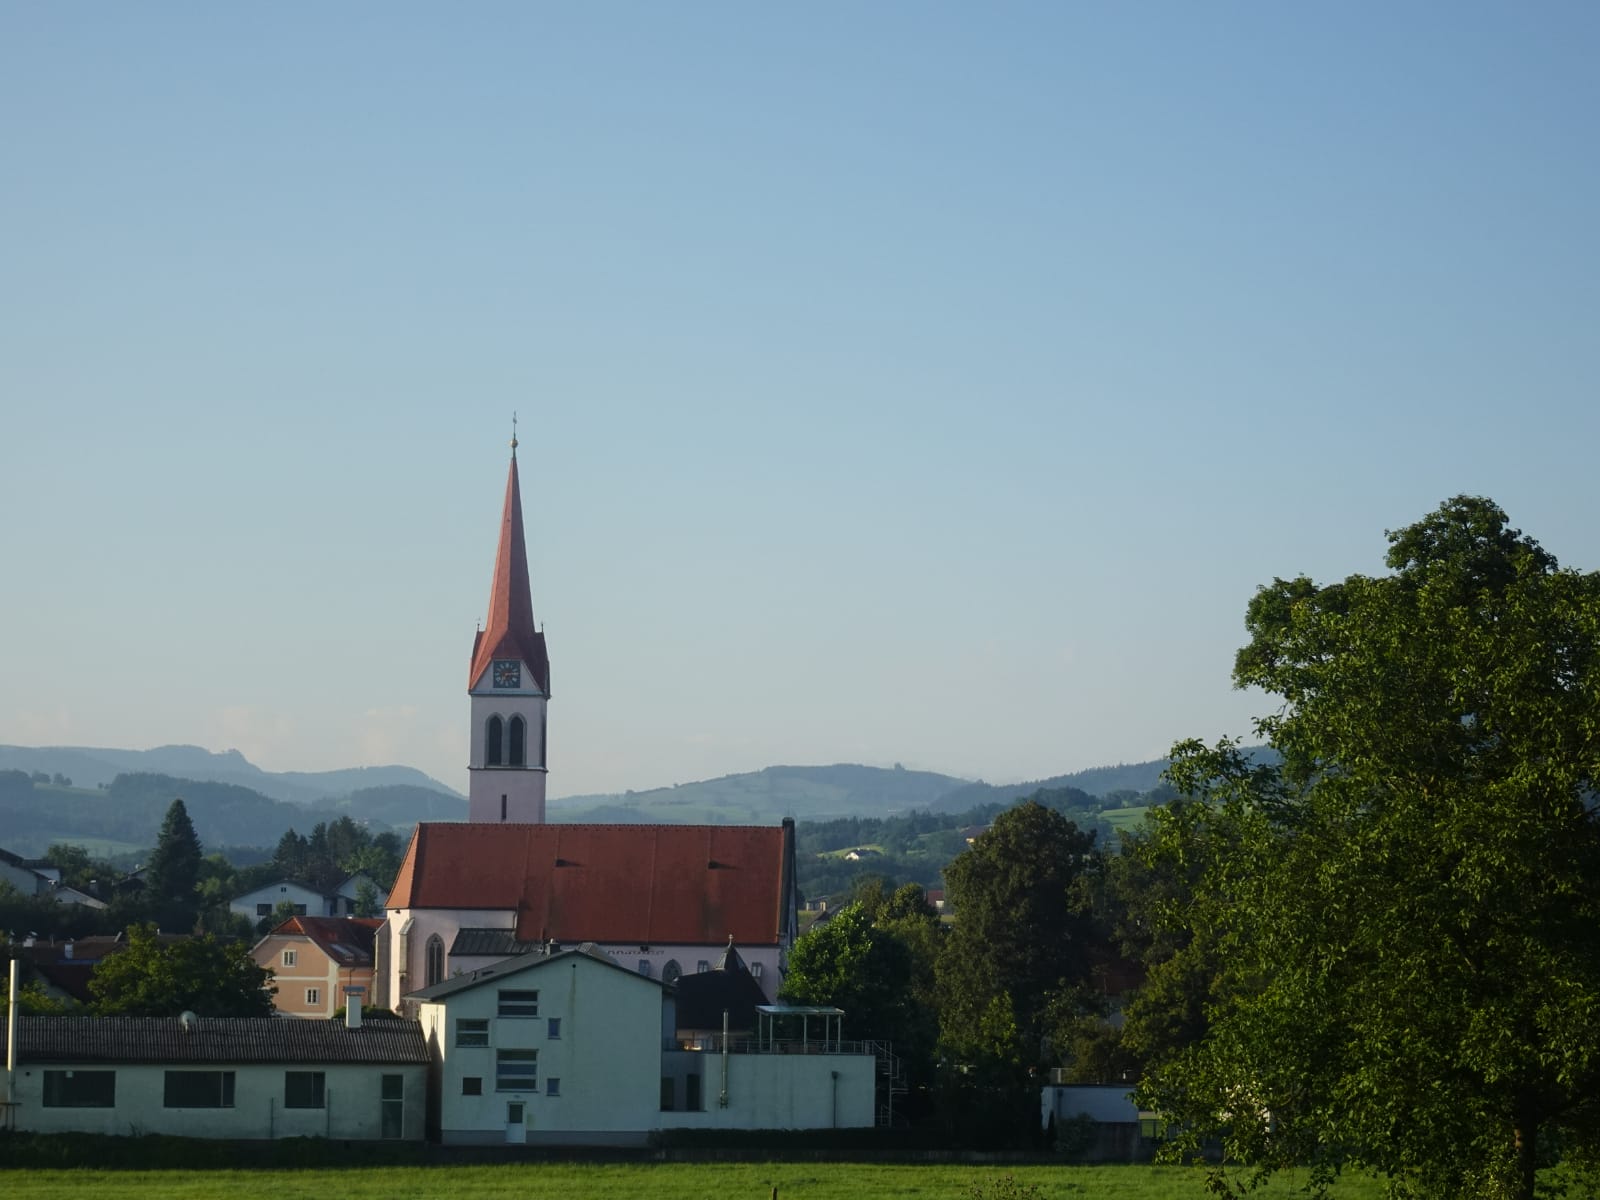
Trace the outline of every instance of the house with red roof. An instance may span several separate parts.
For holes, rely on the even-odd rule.
[[[310,1018],[331,1018],[344,1003],[347,988],[361,987],[365,996],[372,993],[375,937],[384,920],[377,918],[295,916],[278,925],[254,946],[250,954],[257,964],[274,972],[274,1006],[281,1015]]]

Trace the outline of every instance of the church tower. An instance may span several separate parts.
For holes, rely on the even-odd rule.
[[[471,716],[469,822],[544,823],[547,772],[546,710],[550,689],[550,670],[543,633],[535,629],[524,537],[515,436],[511,458],[486,627],[477,632],[468,676]]]

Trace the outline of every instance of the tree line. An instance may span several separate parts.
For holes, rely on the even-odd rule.
[[[1167,1158],[1211,1160],[1218,1193],[1247,1188],[1283,1166],[1308,1166],[1313,1190],[1352,1166],[1383,1175],[1395,1196],[1533,1198],[1543,1168],[1560,1161],[1568,1185],[1593,1195],[1600,1144],[1600,574],[1567,570],[1488,499],[1457,496],[1419,522],[1388,534],[1387,574],[1320,585],[1305,577],[1273,580],[1251,599],[1233,679],[1276,700],[1255,730],[1272,752],[1249,754],[1236,741],[1179,743],[1168,774],[1177,796],[1113,851],[1060,814],[1032,801],[1004,812],[944,872],[955,924],[941,924],[913,887],[863,894],[794,947],[784,998],[845,1008],[851,1036],[895,1038],[926,1083],[933,1119],[969,1131],[988,1121],[996,1139],[1027,1122],[1047,1067],[1075,1080],[1136,1079],[1138,1104],[1165,1120]],[[1108,1019],[1106,980],[1121,962],[1138,967],[1117,1023]]]

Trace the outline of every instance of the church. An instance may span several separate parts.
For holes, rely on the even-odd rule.
[[[470,734],[468,822],[421,824],[416,829],[387,902],[387,919],[375,946],[374,1003],[409,1010],[408,994],[505,959],[592,942],[625,968],[667,982],[708,969],[733,944],[768,998],[775,997],[796,931],[798,911],[793,820],[776,827],[545,823],[551,673],[545,639],[534,619],[514,437],[486,622],[473,641],[468,678]]]

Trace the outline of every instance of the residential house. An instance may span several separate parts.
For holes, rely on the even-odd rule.
[[[531,952],[445,980],[411,995],[436,1062],[438,1139],[450,1143],[644,1144],[652,1131],[669,1127],[732,1128],[824,1128],[873,1124],[876,1059],[837,1038],[837,1009],[831,1038],[821,1018],[812,1023],[810,1038],[779,1040],[768,1027],[766,1037],[719,1041],[709,1050],[684,1049],[677,1037],[676,988],[615,961],[593,945],[549,953]]]
[[[257,964],[274,972],[276,988],[274,1005],[282,1015],[298,1017],[331,1018],[343,1004],[347,988],[358,985],[370,996],[373,982],[373,951],[375,934],[384,922],[379,918],[294,916],[280,924],[258,942],[250,953]]]
[[[357,1009],[350,1023],[290,1021],[273,1018],[97,1018],[21,1016],[17,1022],[17,1064],[9,1116],[11,1127],[25,1131],[263,1139],[314,1136],[342,1139],[422,1139],[426,1104],[427,1046],[416,1023],[391,1020],[361,1021]]]
[[[591,942],[637,973],[667,982],[709,967],[732,937],[765,990],[776,992],[798,924],[792,819],[778,827],[548,824],[424,823],[418,825],[388,901],[388,924],[378,937],[375,1004],[392,1008],[411,992],[515,955]]]
[[[271,917],[283,903],[291,904],[296,916],[343,917],[355,915],[358,890],[363,883],[372,884],[371,880],[362,873],[347,879],[332,891],[324,892],[289,879],[281,879],[235,898],[230,903],[230,910],[256,921]],[[380,910],[386,899],[385,894],[373,885]]]

